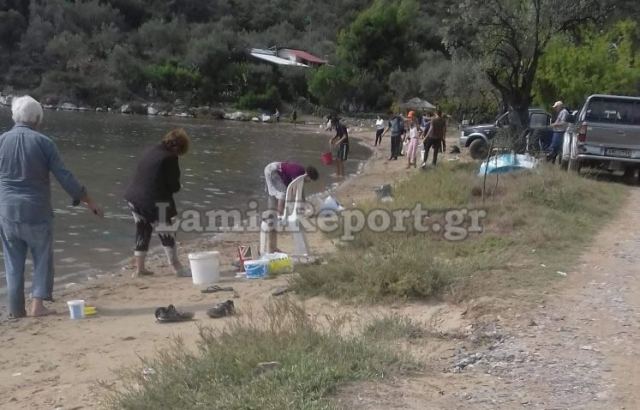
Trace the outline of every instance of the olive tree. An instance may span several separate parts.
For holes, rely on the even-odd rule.
[[[600,0],[461,0],[449,9],[449,20],[444,35],[446,44],[453,51],[463,51],[472,57],[486,75],[489,82],[499,93],[506,109],[511,112],[512,128],[517,131],[528,126],[528,109],[532,100],[532,89],[541,57],[548,43],[556,34],[574,30],[582,24],[603,17],[607,9],[607,4]]]

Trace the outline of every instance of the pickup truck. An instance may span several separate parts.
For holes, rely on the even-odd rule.
[[[500,128],[509,126],[509,113],[507,112],[499,116],[494,123],[469,126],[462,129],[459,143],[461,147],[468,147],[470,155],[473,159],[485,159],[488,153],[489,143],[490,139],[494,138]],[[538,137],[542,133],[549,133],[548,139],[550,140],[550,133],[549,126],[551,122],[551,116],[545,110],[538,108],[529,108],[529,133],[535,133]]]
[[[632,97],[599,94],[589,96],[581,109],[572,121],[564,135],[561,164],[566,168],[580,172],[580,168],[587,167],[605,169],[611,171],[623,171],[627,174],[634,174],[635,170],[640,168],[640,97]]]

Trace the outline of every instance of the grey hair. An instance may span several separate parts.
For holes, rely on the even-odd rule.
[[[12,102],[12,118],[15,123],[21,123],[33,126],[37,126],[42,122],[44,114],[41,104],[31,96],[25,95],[25,96],[14,98]]]

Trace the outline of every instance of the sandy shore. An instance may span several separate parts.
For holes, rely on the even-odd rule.
[[[220,281],[236,291],[204,294],[187,279],[173,277],[160,255],[151,256],[150,265],[156,273],[154,277],[132,279],[130,269],[112,273],[85,283],[66,287],[54,295],[56,302],[52,305],[60,314],[50,317],[12,321],[0,320],[0,408],[15,409],[96,409],[104,391],[98,385],[114,386],[118,383],[117,369],[141,364],[139,358],[149,356],[178,336],[191,346],[198,339],[198,326],[223,327],[229,319],[209,319],[204,311],[217,302],[233,299],[240,314],[260,312],[274,290],[287,284],[287,276],[264,280],[235,279],[232,274],[237,244],[258,244],[258,233],[248,234],[225,234],[223,239],[205,238],[180,246],[181,259],[186,263],[186,253],[200,250],[218,250],[221,254],[222,270],[228,274]],[[347,180],[335,190],[335,195],[347,208],[375,198],[374,189],[382,184],[392,183],[418,171],[406,168],[406,161],[386,161],[389,151],[389,140],[386,136],[381,147],[373,148],[372,156],[364,165],[360,174]],[[454,328],[461,326],[457,307],[440,305],[432,306],[408,304],[394,307],[398,313],[410,313],[412,317],[428,322],[437,314],[442,326]],[[385,308],[346,306],[320,298],[302,301],[309,313],[319,315],[329,311],[345,313],[360,321],[382,312]],[[175,324],[157,324],[153,315],[155,308],[169,304],[196,312],[195,321]],[[99,310],[96,316],[80,321],[69,320],[65,300],[84,299]],[[332,252],[335,245],[321,234],[313,234],[308,237],[313,255],[320,256]],[[371,146],[373,142],[373,130],[352,128],[351,137]],[[279,246],[286,252],[291,243],[284,237]],[[317,133],[319,128],[308,126],[309,133]],[[322,172],[336,172],[326,167]]]

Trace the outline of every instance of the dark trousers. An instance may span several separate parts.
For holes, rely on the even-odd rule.
[[[442,141],[439,139],[430,138],[426,138],[423,143],[424,149],[424,154],[423,161],[426,165],[428,158],[430,148],[433,149],[433,157],[432,164],[436,166],[438,154],[442,146]]]
[[[144,216],[140,211],[130,204],[130,208],[134,217],[136,228],[136,236],[135,251],[142,253],[148,251],[151,238],[155,225],[158,221],[149,220],[149,218]],[[160,240],[163,247],[175,247],[175,234],[170,232],[163,232],[158,234]],[[165,223],[171,226],[171,220],[170,218]]]
[[[390,139],[391,139],[391,154],[390,158],[393,159],[397,159],[401,152],[402,143],[402,139],[401,135],[392,135]]]
[[[374,146],[376,146],[382,142],[382,135],[384,131],[384,129],[378,129],[376,132]]]

